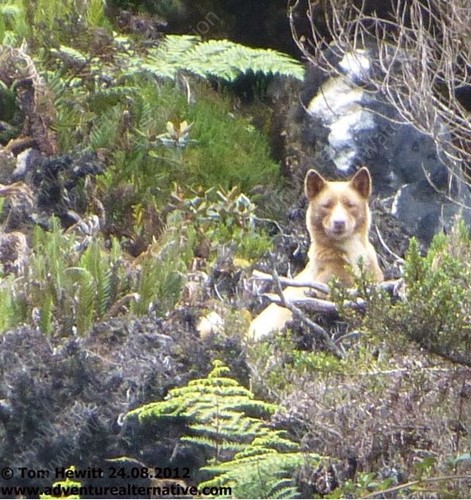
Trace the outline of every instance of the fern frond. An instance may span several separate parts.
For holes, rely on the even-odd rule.
[[[217,466],[208,466],[201,469],[216,475],[213,479],[200,483],[199,488],[225,486],[231,486],[238,498],[251,498],[255,497],[262,498],[295,498],[299,496],[293,478],[295,471],[303,465],[307,459],[317,464],[320,462],[320,457],[314,454],[308,456],[299,452],[291,453],[278,453],[275,449],[260,456],[225,462]]]
[[[258,413],[273,413],[278,407],[256,400],[252,393],[227,376],[228,368],[217,360],[207,378],[190,381],[187,386],[171,390],[166,401],[150,404],[129,412],[125,418],[136,417],[142,422],[149,418],[154,421],[164,419],[167,424],[171,423],[173,418],[184,419],[187,424],[187,434],[180,439],[195,444],[213,452],[214,456],[213,463],[200,469],[212,478],[198,485],[200,488],[225,486],[232,488],[232,492],[236,498],[296,498],[298,494],[294,479],[296,470],[308,461],[317,466],[321,459],[320,455],[300,453],[299,444],[288,439],[283,431],[271,429],[266,421],[246,415],[244,407],[258,408]],[[227,460],[221,463],[221,457]]]
[[[18,321],[14,295],[12,292],[13,286],[14,276],[12,275],[5,278],[2,278],[0,286],[0,333],[6,330],[17,323]]]
[[[2,42],[6,45],[14,46],[29,35],[30,29],[26,17],[26,12],[22,2],[13,0],[4,0],[0,6],[0,42]]]
[[[74,48],[62,45],[58,49],[52,48],[50,50],[51,55],[55,56],[63,60],[64,59],[69,60],[74,63],[79,65],[87,63],[88,57],[84,53]]]
[[[111,300],[111,270],[108,261],[108,256],[102,253],[100,241],[95,240],[86,250],[80,259],[79,264],[90,273],[95,284],[96,292],[96,305],[98,316],[102,317],[108,308]]]
[[[84,16],[88,26],[95,27],[100,26],[103,22],[105,18],[105,7],[106,3],[105,0],[91,0],[86,3],[86,11]]]
[[[195,436],[191,437],[189,436],[185,436],[180,440],[196,444],[206,448],[210,450],[214,449],[215,444],[215,440],[207,437]],[[218,447],[220,452],[226,451],[235,452],[243,449],[247,445],[243,443],[237,443],[233,441],[223,441],[218,441]]]
[[[44,297],[40,311],[40,327],[42,332],[46,334],[51,334],[53,330],[53,297],[51,293],[44,293]]]
[[[296,78],[300,80],[304,80],[304,69],[302,64],[285,54],[269,49],[258,49],[245,46],[226,40],[214,40],[202,41],[198,36],[178,35],[168,35],[158,47],[149,50],[147,57],[141,62],[127,61],[125,74],[132,75],[148,71],[158,77],[175,79],[178,73],[182,71],[187,71],[203,78],[213,77],[218,78],[231,82],[241,75],[250,72],[266,74],[274,74]]]
[[[67,272],[72,275],[74,284],[77,289],[74,297],[75,321],[79,334],[86,334],[91,327],[93,320],[94,307],[96,296],[96,284],[92,274],[87,269],[80,267],[72,267],[67,269]]]

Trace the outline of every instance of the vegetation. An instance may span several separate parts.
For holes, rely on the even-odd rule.
[[[335,300],[341,312],[341,319],[330,324],[330,334],[339,344],[346,342],[345,358],[339,359],[326,352],[309,350],[312,341],[306,333],[302,338],[296,328],[272,341],[261,344],[251,351],[254,390],[266,397],[274,397],[292,411],[301,406],[304,417],[301,436],[309,435],[317,443],[316,452],[343,459],[347,477],[336,491],[327,492],[331,498],[372,496],[388,492],[401,498],[435,494],[441,497],[465,497],[469,478],[469,462],[462,428],[469,425],[470,405],[467,389],[469,382],[469,307],[471,303],[469,253],[471,249],[470,232],[463,222],[458,222],[449,235],[437,234],[426,255],[422,255],[416,241],[412,240],[406,257],[404,277],[399,296],[392,297],[383,290],[371,286],[366,277],[359,278],[354,290],[365,300],[366,308],[354,309],[346,305],[352,301],[351,291],[337,285],[333,287]],[[355,473],[351,471],[348,463],[355,465]],[[309,398],[301,404],[298,399]],[[328,428],[328,437],[323,434]]]
[[[139,264],[131,264],[116,239],[112,239],[108,249],[100,235],[90,236],[80,236],[71,232],[63,232],[57,219],[52,220],[50,232],[35,227],[32,253],[25,275],[18,278],[6,276],[0,285],[0,331],[6,330],[32,320],[45,334],[86,334],[96,320],[129,311],[142,314],[154,309],[162,315],[172,308],[179,298],[184,282],[184,272],[192,259],[195,234],[191,227],[183,229],[183,220],[176,215],[171,217],[166,231],[141,258]]]
[[[406,261],[404,272],[405,299],[395,303],[384,295],[376,295],[368,309],[366,325],[371,334],[377,338],[396,337],[396,347],[402,337],[403,342],[413,341],[426,350],[453,362],[471,367],[471,332],[470,328],[471,306],[470,288],[471,284],[471,239],[469,231],[464,222],[459,221],[448,236],[441,234],[436,235],[426,256],[421,256],[417,241],[412,238]]]
[[[294,497],[297,493],[293,475],[294,471],[307,463],[317,466],[321,457],[313,453],[301,453],[299,445],[288,438],[285,432],[270,428],[265,418],[277,410],[277,406],[256,400],[252,393],[227,376],[229,369],[219,361],[215,361],[213,369],[206,378],[191,381],[187,386],[171,390],[165,401],[145,405],[128,413],[126,419],[137,417],[142,425],[150,421],[158,426],[160,421],[171,426],[173,418],[176,424],[184,419],[188,431],[179,439],[190,442],[209,450],[210,456],[208,464],[200,470],[206,479],[199,483],[200,488],[218,486],[232,487],[232,495],[238,498],[276,498]]]
[[[67,480],[54,482],[52,487],[46,488],[47,493],[41,493],[40,496],[41,500],[48,500],[56,498],[79,499],[80,495],[75,492],[79,492],[82,485],[79,481],[75,481],[69,478],[65,479]],[[68,472],[72,473],[77,469],[73,466],[66,469],[67,473]]]
[[[63,234],[56,219],[50,233],[35,228],[26,274],[18,279],[5,275],[1,292],[1,331],[32,320],[46,333],[86,333],[95,320],[125,311],[142,314],[154,309],[162,314],[171,309],[178,301],[197,243],[209,242],[209,256],[214,260],[220,245],[235,244],[239,258],[254,259],[261,256],[270,246],[269,240],[255,224],[255,204],[243,193],[260,184],[276,184],[278,166],[270,157],[267,140],[251,123],[250,118],[233,113],[233,98],[213,91],[205,80],[210,77],[231,79],[246,71],[299,73],[301,67],[285,56],[268,51],[259,51],[228,42],[202,42],[197,37],[171,36],[151,42],[113,32],[105,14],[103,0],[94,0],[83,5],[75,1],[31,2],[16,0],[1,4],[0,39],[18,48],[5,47],[0,57],[9,77],[5,82],[4,99],[12,110],[1,118],[17,121],[3,142],[15,141],[21,131],[22,111],[33,113],[38,124],[33,123],[28,130],[44,152],[71,151],[98,153],[107,167],[105,173],[96,179],[94,199],[87,209],[94,213],[98,204],[106,215],[105,234],[97,234],[84,244],[72,233]],[[33,80],[34,106],[20,111],[20,94],[14,88],[20,78]],[[203,78],[187,80],[181,87],[182,68]],[[123,248],[137,256],[145,250],[136,266]],[[27,39],[33,49],[33,58],[27,54],[23,39]],[[83,199],[84,187],[82,182],[74,188]],[[4,211],[4,220],[8,221],[9,204]],[[35,103],[41,95],[41,108]],[[226,65],[230,53],[231,69]]]
[[[360,277],[354,299],[363,300],[364,307],[351,309],[352,291],[332,286],[340,315],[334,318],[313,315],[342,349],[342,360],[326,352],[305,325],[257,345],[241,346],[243,316],[251,303],[243,270],[268,255],[274,244],[264,219],[274,191],[281,183],[278,164],[271,158],[264,125],[255,127],[251,108],[231,94],[231,86],[241,75],[303,77],[301,65],[274,51],[249,48],[224,40],[204,40],[194,35],[164,35],[153,30],[140,35],[109,21],[103,0],[80,2],[73,0],[0,0],[0,141],[3,151],[0,207],[3,236],[22,235],[25,248],[16,268],[5,258],[0,278],[0,334],[27,324],[46,342],[48,353],[78,335],[86,353],[88,336],[96,322],[119,316],[158,316],[162,322],[179,308],[191,334],[175,322],[161,333],[157,322],[147,326],[143,334],[167,349],[156,355],[156,372],[171,364],[172,381],[147,371],[146,388],[159,380],[157,394],[168,394],[164,400],[142,405],[141,386],[128,384],[121,365],[126,353],[115,362],[99,354],[100,361],[113,367],[113,395],[122,407],[138,407],[124,415],[123,435],[131,427],[131,441],[143,427],[147,446],[159,449],[175,441],[203,458],[192,478],[199,486],[231,486],[234,498],[268,497],[467,496],[470,482],[469,430],[471,426],[469,375],[471,344],[471,238],[467,228],[459,223],[448,236],[438,235],[425,255],[413,239],[405,261],[402,287],[394,297]],[[18,156],[33,144],[46,158],[93,153],[102,168],[71,177],[66,169],[48,170],[40,162],[18,182],[11,182]],[[229,376],[227,367],[217,361],[206,378],[195,374],[194,358],[214,359],[214,342],[251,373],[251,391]],[[214,340],[198,338],[196,323],[203,311],[212,312],[220,306],[225,330]],[[95,432],[95,401],[87,394],[88,399],[60,405],[71,410],[68,422],[87,419]],[[2,438],[10,432],[10,411],[28,413],[18,402],[24,394],[9,396],[9,387],[1,397]],[[188,304],[182,292],[196,274],[204,300]],[[232,295],[219,291],[216,277],[234,278]],[[162,12],[184,9],[183,2],[158,2]],[[73,359],[66,349],[58,349],[63,357],[55,375]],[[82,442],[90,436],[70,437],[78,443],[72,451],[83,458]],[[18,420],[16,430],[29,426],[27,417]],[[150,357],[129,362],[151,365]],[[186,373],[175,376],[175,367],[184,367]],[[107,442],[103,454],[117,448]],[[122,421],[114,414],[104,422]],[[24,456],[36,456],[28,446]],[[174,343],[174,337],[184,337],[184,342]]]

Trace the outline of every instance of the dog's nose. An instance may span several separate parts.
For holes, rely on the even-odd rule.
[[[344,230],[346,225],[345,221],[343,220],[335,220],[333,221],[334,229],[335,231],[340,232]]]

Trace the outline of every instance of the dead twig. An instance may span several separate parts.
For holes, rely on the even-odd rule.
[[[340,313],[336,304],[330,301],[326,300],[308,297],[298,297],[296,298],[290,299],[290,303],[295,307],[299,306],[311,312],[327,315],[336,315]],[[345,304],[345,307],[349,307],[357,310],[364,311],[366,306],[365,300],[357,299],[357,301],[350,301]],[[279,305],[283,305],[283,302],[279,295],[271,294],[264,294],[270,301]]]
[[[384,499],[384,495],[388,493],[392,493],[403,489],[422,484],[440,482],[449,481],[466,480],[471,481],[471,474],[455,475],[444,476],[425,478],[420,480],[412,481],[396,486],[383,490],[374,492],[363,497],[367,499],[370,498],[376,498],[377,496]]]
[[[325,342],[328,349],[335,355],[341,359],[344,357],[344,353],[333,341],[325,329],[305,316],[303,312],[284,296],[281,284],[276,270],[273,270],[273,274],[272,276],[275,287],[280,298],[280,305],[291,311],[294,317],[300,320],[307,325],[308,325],[314,334],[322,338]]]
[[[294,287],[309,288],[320,292],[323,294],[328,295],[330,291],[329,287],[323,283],[312,281],[296,281],[298,280],[278,276],[279,283],[284,286]],[[402,296],[399,292],[404,283],[402,278],[385,281],[376,285],[377,288],[384,290],[392,296],[400,298]],[[311,304],[315,308],[314,304],[318,304],[321,309],[324,302],[331,304],[331,302],[319,299],[312,301],[306,300],[307,298],[297,298],[292,301],[299,306],[305,304],[309,306]],[[253,270],[252,279],[259,281],[274,281],[273,275],[268,274],[257,270]],[[358,290],[350,288],[349,293],[352,298],[353,299],[358,296]],[[271,300],[276,296],[273,294],[263,294]],[[328,305],[325,309],[329,309]]]
[[[323,283],[311,281],[298,281],[296,280],[278,276],[278,279],[281,285],[293,287],[302,287],[311,288],[324,294],[329,294],[329,287]],[[253,279],[263,281],[273,281],[273,276],[269,274],[260,271],[254,270],[252,275]]]

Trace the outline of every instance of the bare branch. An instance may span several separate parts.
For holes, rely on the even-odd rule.
[[[291,311],[294,317],[300,320],[307,325],[308,325],[314,334],[322,338],[326,344],[327,348],[335,355],[340,358],[344,358],[344,354],[342,351],[333,341],[325,329],[305,316],[303,312],[284,296],[281,284],[276,270],[273,270],[273,281],[278,294],[280,298],[280,305]]]
[[[450,178],[464,176],[470,185],[469,171],[464,169],[471,164],[471,125],[470,114],[459,100],[458,92],[462,89],[468,89],[471,83],[471,2],[463,0],[445,2],[438,0],[401,0],[391,3],[391,11],[382,17],[373,10],[367,13],[363,2],[358,6],[349,0],[308,1],[307,13],[311,28],[310,40],[303,38],[297,32],[295,19],[302,14],[301,8],[304,3],[299,0],[291,0],[288,13],[294,39],[304,56],[328,75],[346,79],[334,59],[348,57],[358,60],[362,52],[367,51],[371,66],[371,71],[366,70],[362,78],[368,85],[368,92],[381,92],[397,112],[403,122],[412,124],[415,128],[433,138],[439,155],[448,166]],[[453,194],[449,191],[450,197],[454,200]],[[323,35],[327,29],[328,36]]]
[[[298,297],[289,300],[291,304],[296,307],[300,306],[311,312],[327,315],[337,315],[339,312],[337,305],[333,302],[326,300],[309,297]],[[355,301],[350,301],[344,304],[344,306],[363,311],[365,310],[366,304],[363,299],[358,299]],[[271,294],[264,294],[270,301],[283,306],[283,302],[279,295]]]
[[[329,287],[323,283],[312,281],[298,281],[296,280],[278,276],[278,279],[281,285],[293,287],[301,287],[312,288],[324,294],[329,294]],[[254,270],[252,275],[253,279],[257,280],[266,281],[273,281],[273,276],[266,273],[260,271]]]

